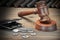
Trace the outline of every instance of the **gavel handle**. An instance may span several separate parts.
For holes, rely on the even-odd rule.
[[[37,9],[33,9],[35,10],[27,10],[19,12],[18,15],[20,17],[32,14],[37,14]]]

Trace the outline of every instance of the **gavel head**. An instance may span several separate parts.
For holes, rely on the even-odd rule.
[[[48,15],[49,15],[48,7],[47,6],[45,1],[39,1],[41,2],[37,2],[36,4],[38,12],[38,14],[40,18],[41,21],[50,21],[50,19]]]

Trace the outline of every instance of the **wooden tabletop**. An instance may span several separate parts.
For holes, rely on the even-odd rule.
[[[21,38],[20,34],[17,35],[19,36],[14,36],[12,31],[4,30],[0,30],[0,36],[1,34],[0,39],[3,40],[1,39],[12,40],[59,40],[60,39],[59,35],[60,36],[59,32],[60,34],[60,9],[50,8],[49,7],[49,11],[50,15],[49,15],[51,19],[56,21],[57,25],[57,29],[59,29],[53,32],[44,32],[35,30],[37,34],[36,36],[31,36],[28,38],[27,39]],[[18,17],[17,13],[18,15],[18,12],[26,10],[35,10],[37,8],[7,8],[6,13],[5,11],[5,15],[1,15],[4,17],[0,19],[0,20],[11,19],[18,19],[22,17]],[[33,28],[34,30],[35,26],[36,19],[37,21],[39,18],[40,17],[36,14],[30,14],[32,15],[25,16],[19,21],[17,22],[22,23],[23,26],[27,28]]]

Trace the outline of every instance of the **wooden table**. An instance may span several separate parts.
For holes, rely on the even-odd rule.
[[[51,19],[56,21],[58,30],[57,30],[53,32],[46,32],[38,31],[36,30],[37,35],[35,36],[30,36],[29,38],[25,39],[20,36],[20,34],[19,34],[16,36],[14,36],[12,31],[6,30],[0,30],[0,39],[3,40],[60,40],[60,9],[50,8],[49,7],[49,11],[50,15],[49,15]],[[21,17],[18,17],[17,13],[21,11],[28,10],[34,10],[36,8],[5,8],[8,10],[5,11],[5,15],[1,15],[4,17],[1,18],[0,16],[1,19],[0,20],[11,19],[17,19],[15,18],[19,19]],[[32,15],[25,16],[19,21],[17,22],[22,23],[23,26],[27,28],[33,28],[34,29],[35,28],[35,24],[33,23],[37,22],[35,21],[39,19],[39,16],[36,14],[30,14]],[[4,12],[3,11],[3,13],[4,13]]]

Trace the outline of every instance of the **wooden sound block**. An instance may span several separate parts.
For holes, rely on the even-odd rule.
[[[35,28],[40,31],[48,31],[46,32],[51,31],[56,31],[57,29],[56,22],[52,20],[51,21],[50,23],[41,23],[40,19],[39,21],[38,19],[35,24]]]

